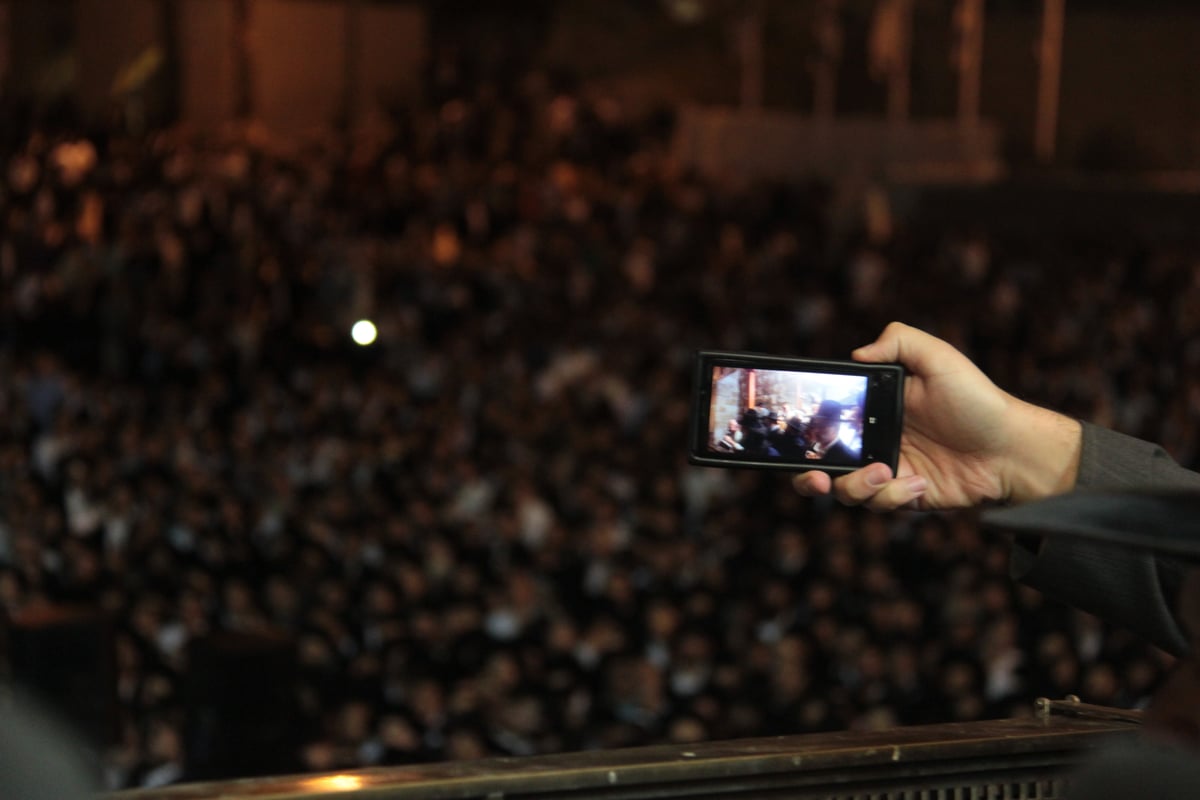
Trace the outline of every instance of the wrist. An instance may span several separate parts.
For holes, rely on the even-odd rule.
[[[1010,452],[1004,460],[1005,466],[1003,482],[1005,489],[1005,499],[1011,503],[1022,503],[1067,492],[1074,488],[1078,477],[1082,440],[1082,426],[1079,421],[1065,415],[1013,398],[1013,407],[1007,417],[1012,423],[1008,437]]]

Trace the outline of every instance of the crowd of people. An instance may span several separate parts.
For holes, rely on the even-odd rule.
[[[857,405],[850,407],[852,419],[845,420],[846,409],[837,400],[821,400],[808,416],[786,407],[778,411],[765,407],[746,408],[737,419],[731,419],[724,432],[718,432],[711,447],[717,451],[766,460],[781,459],[817,467],[806,462],[817,462],[823,466],[858,466],[862,448],[861,425]]]
[[[669,113],[629,119],[615,101],[531,71],[509,88],[483,84],[398,113],[386,137],[291,142],[247,129],[225,135],[34,132],[5,146],[0,213],[0,609],[7,618],[39,603],[100,608],[113,622],[120,726],[103,755],[110,788],[163,784],[188,777],[186,679],[193,645],[218,632],[283,637],[295,645],[300,769],[313,770],[979,719],[1031,713],[1034,697],[1077,694],[1090,703],[1139,706],[1171,660],[1128,633],[1053,603],[1008,579],[1006,542],[981,530],[973,513],[876,515],[798,496],[780,474],[689,467],[685,455],[692,352],[706,347],[841,359],[897,317],[931,330],[967,352],[997,383],[1023,397],[1166,445],[1184,465],[1200,463],[1200,247],[1152,240],[1011,241],[987,229],[926,231],[900,223],[889,240],[834,235],[827,189],[720,181],[695,174],[671,157]],[[355,319],[374,319],[380,339],[361,348],[348,335]]]

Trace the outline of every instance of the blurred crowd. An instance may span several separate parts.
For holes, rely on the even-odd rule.
[[[951,340],[1008,390],[1036,402],[1164,443],[1185,464],[1200,461],[1200,248],[1142,240],[1007,239],[988,230],[864,225],[836,217],[838,187],[766,185],[697,176],[671,157],[671,113],[629,116],[616,101],[536,70],[503,87],[485,82],[399,112],[382,135],[286,141],[246,128],[224,135],[35,132],[11,142],[0,157],[0,611],[10,616],[41,602],[99,608],[114,622],[120,732],[103,756],[111,789],[161,784],[187,777],[186,681],[191,645],[218,632],[283,637],[296,647],[297,768],[315,770],[991,718],[1030,713],[1034,697],[1077,694],[1090,703],[1141,705],[1170,661],[1131,635],[1016,586],[1007,576],[1007,545],[966,514],[872,514],[795,496],[783,474],[689,467],[684,454],[693,350],[720,348],[839,358],[899,318]],[[380,338],[361,348],[348,335],[356,319],[374,319]]]

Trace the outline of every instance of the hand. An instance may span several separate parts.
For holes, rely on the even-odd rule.
[[[852,359],[868,363],[900,362],[908,371],[904,392],[904,422],[896,476],[885,464],[873,464],[833,480],[824,472],[805,472],[794,477],[794,485],[801,494],[812,496],[833,493],[841,502],[882,511],[905,507],[927,510],[963,508],[990,501],[1019,502],[1066,491],[1075,484],[1082,431],[1078,421],[1024,402],[1001,390],[966,357],[948,343],[915,328],[894,321],[873,344],[855,350]]]

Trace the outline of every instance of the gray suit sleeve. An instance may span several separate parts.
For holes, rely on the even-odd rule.
[[[1180,562],[1133,550],[1066,537],[1029,542],[1022,540],[1014,544],[1011,561],[1011,576],[1049,596],[1131,630],[1166,651],[1179,656],[1187,652],[1189,646],[1174,617],[1175,600],[1186,568]],[[1090,489],[1151,487],[1200,489],[1200,475],[1178,465],[1160,446],[1084,423],[1078,488]]]

